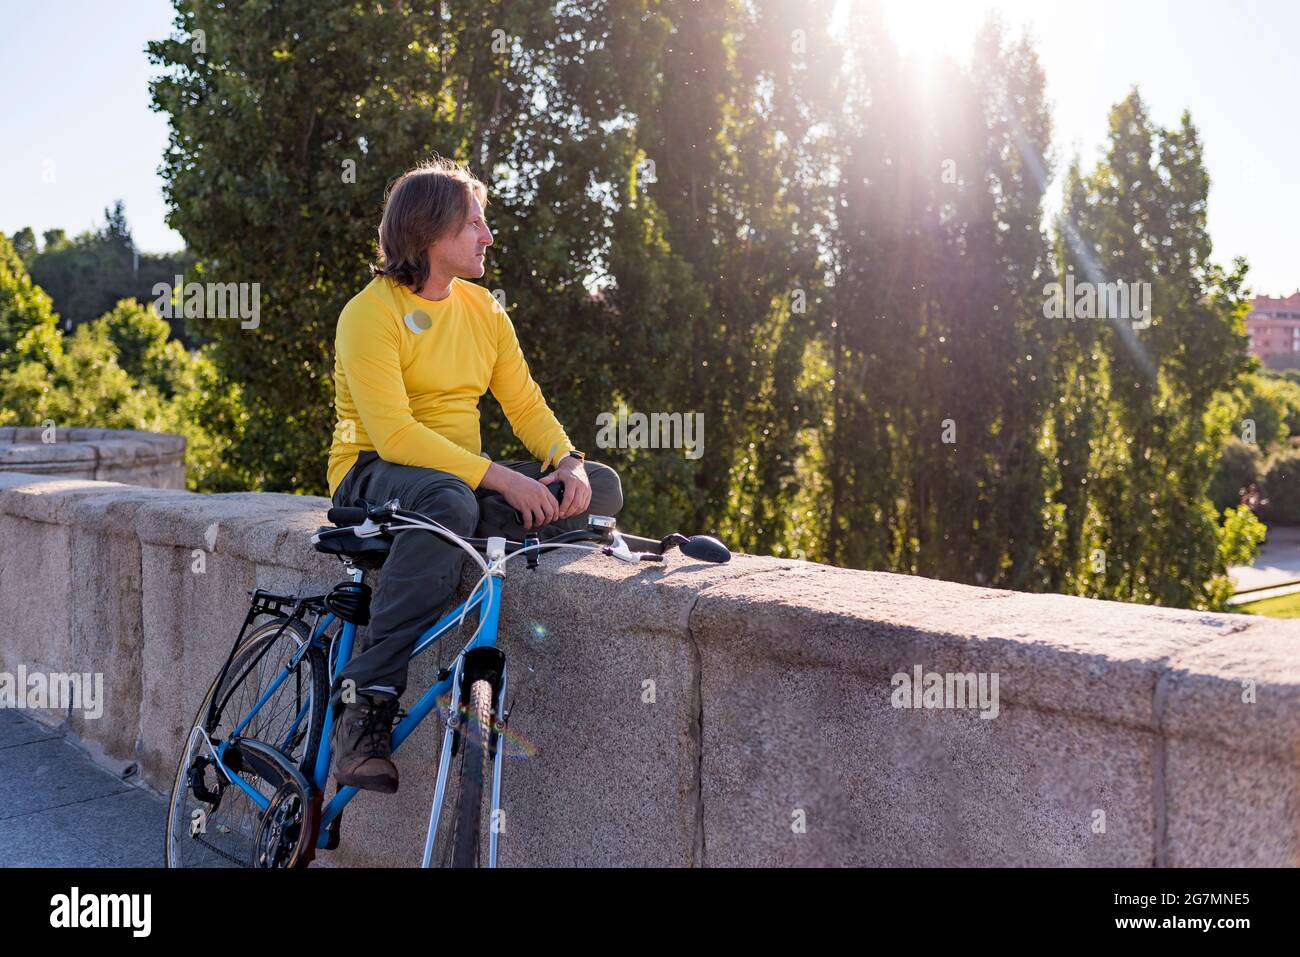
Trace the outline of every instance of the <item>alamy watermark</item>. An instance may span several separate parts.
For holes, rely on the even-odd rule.
[[[602,412],[596,418],[597,431],[596,442],[601,449],[615,448],[626,449],[665,448],[684,449],[686,459],[699,459],[703,454],[704,428],[704,416],[702,412],[688,413],[675,412],[629,413],[626,407],[620,407],[618,413]]]
[[[20,708],[64,711],[75,709],[85,711],[85,718],[96,719],[103,715],[103,673],[28,672],[25,665],[19,665],[16,673],[0,672],[0,708]]]
[[[1043,289],[1044,301],[1043,314],[1046,319],[1103,319],[1129,321],[1135,330],[1148,328],[1151,324],[1152,310],[1152,284],[1148,282],[1123,283],[1118,281],[1109,283],[1076,282],[1073,273],[1067,273],[1064,284],[1056,282],[1046,284]]]
[[[241,328],[254,330],[260,323],[260,283],[184,282],[183,275],[176,275],[174,283],[161,282],[154,285],[150,293],[155,297],[153,303],[160,317],[170,320],[174,318],[239,319]]]
[[[134,937],[148,937],[151,932],[151,893],[83,893],[74,885],[67,894],[55,894],[50,901],[51,911],[49,921],[51,927],[67,929],[84,928],[121,928],[131,930]]]
[[[897,709],[980,709],[980,719],[995,719],[999,713],[999,673],[950,673],[924,672],[922,665],[916,664],[911,675],[902,671],[890,677],[894,690],[891,696],[891,705]]]

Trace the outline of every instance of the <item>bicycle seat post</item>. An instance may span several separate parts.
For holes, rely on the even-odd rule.
[[[353,583],[360,583],[364,576],[364,570],[356,566],[351,558],[343,555],[342,559],[347,574]]]

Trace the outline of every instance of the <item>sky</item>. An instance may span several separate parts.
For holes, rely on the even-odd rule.
[[[1058,172],[1077,153],[1088,166],[1100,155],[1110,107],[1137,84],[1157,124],[1173,125],[1187,108],[1200,130],[1211,180],[1209,227],[1219,262],[1242,254],[1250,263],[1254,291],[1277,296],[1300,288],[1300,124],[1295,121],[1300,93],[1300,58],[1294,51],[1300,32],[1300,4],[1292,0],[1093,0],[1087,4],[1058,0],[884,0],[887,22],[904,52],[917,57],[966,57],[977,26],[989,10],[996,11],[1015,33],[1028,28],[1044,65],[1055,126],[1054,139]],[[120,0],[112,5],[86,0],[0,0],[0,125],[7,137],[0,154],[0,230],[64,228],[71,235],[102,225],[104,208],[121,197],[138,246],[149,253],[176,250],[184,240],[164,223],[167,210],[157,170],[169,137],[165,118],[149,109],[148,81],[155,71],[142,51],[146,41],[168,35],[174,11],[165,0]]]
[[[989,11],[996,12],[1014,33],[1029,32],[1044,68],[1052,111],[1056,177],[1048,202],[1059,207],[1062,173],[1075,154],[1087,169],[1101,157],[1111,107],[1137,85],[1155,124],[1174,126],[1186,108],[1200,132],[1211,183],[1207,217],[1216,260],[1227,266],[1239,254],[1251,264],[1249,283],[1257,294],[1286,295],[1300,288],[1300,81],[1300,3],[1292,0],[1095,0],[1083,3],[1054,0],[885,0],[886,20],[904,54],[967,59],[973,34]]]

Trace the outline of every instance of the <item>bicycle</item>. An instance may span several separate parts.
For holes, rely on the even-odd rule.
[[[620,533],[612,517],[589,515],[587,528],[543,540],[527,534],[523,541],[462,537],[419,512],[402,510],[397,499],[379,506],[333,507],[311,541],[318,551],[339,556],[348,577],[326,594],[301,598],[250,589],[251,604],[225,663],[200,706],[179,763],[169,805],[165,852],[167,867],[237,867],[280,868],[308,866],[319,850],[334,850],[340,845],[342,812],[358,789],[339,787],[327,805],[324,800],[332,760],[329,690],[351,655],[357,628],[369,622],[370,589],[364,572],[380,568],[396,533],[434,533],[466,551],[482,572],[467,598],[423,632],[410,653],[413,660],[476,613],[478,622],[470,638],[408,712],[400,712],[390,742],[394,753],[429,714],[440,710],[444,728],[422,866],[476,867],[480,865],[484,777],[491,766],[490,821],[496,823],[501,807],[503,739],[515,701],[506,707],[508,670],[505,655],[496,645],[506,562],[524,554],[529,569],[537,569],[540,555],[565,548],[599,552],[625,562],[660,561],[673,547],[698,560],[720,564],[730,559],[728,548],[712,536],[671,534],[658,541]],[[458,756],[455,805],[448,829],[440,829],[454,758]],[[498,865],[499,829],[492,826],[488,843],[488,867]]]

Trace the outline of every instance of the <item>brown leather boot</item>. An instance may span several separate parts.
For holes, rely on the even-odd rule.
[[[394,696],[381,693],[362,692],[357,694],[357,702],[345,705],[334,726],[333,743],[336,782],[341,786],[349,786],[385,793],[395,793],[398,788],[398,771],[391,759],[391,732],[398,710],[398,699]]]

